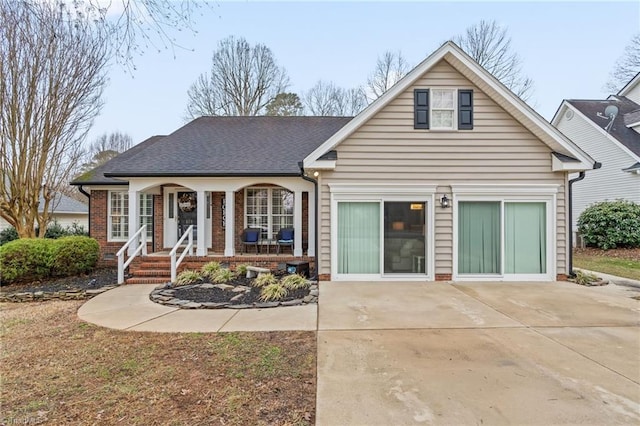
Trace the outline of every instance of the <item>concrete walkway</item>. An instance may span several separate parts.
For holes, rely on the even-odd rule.
[[[149,294],[157,285],[136,284],[121,286],[101,294],[87,301],[78,311],[79,318],[85,321],[113,329],[137,331],[172,332],[216,332],[251,331],[316,330],[317,316],[317,305],[309,305],[263,309],[248,309],[242,310],[218,309],[187,310],[160,305],[149,301]]]
[[[457,284],[431,283],[322,283],[319,303],[317,425],[507,424],[640,424],[640,302],[631,297],[640,295],[639,289],[618,286],[584,287],[569,283],[479,283]]]

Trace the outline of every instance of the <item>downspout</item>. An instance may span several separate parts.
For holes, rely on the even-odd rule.
[[[568,267],[569,277],[574,278],[576,274],[574,273],[573,266],[573,184],[582,180],[585,178],[585,171],[580,171],[578,177],[568,180],[568,199],[569,227],[570,231],[569,236],[570,240],[570,244],[568,256]],[[603,165],[599,162],[595,162],[592,169],[598,169]]]
[[[305,175],[304,167],[303,162],[297,162],[300,169],[302,179],[303,179],[314,184],[315,209],[314,213],[315,217],[314,225],[315,239],[314,243],[315,247],[314,258],[314,265],[315,277],[311,277],[317,280],[319,275],[318,272],[319,266],[318,262],[319,234],[318,235],[319,227],[319,205],[318,184],[317,180],[309,177]]]
[[[84,190],[82,185],[79,185],[78,188],[79,192],[86,196],[88,199],[88,218],[87,222],[88,224],[88,228],[87,232],[89,237],[91,236],[91,207],[90,194]]]

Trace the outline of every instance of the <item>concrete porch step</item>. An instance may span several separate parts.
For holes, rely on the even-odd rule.
[[[126,284],[162,284],[166,283],[170,281],[170,276],[160,277],[147,277],[135,276],[130,278],[126,279]]]

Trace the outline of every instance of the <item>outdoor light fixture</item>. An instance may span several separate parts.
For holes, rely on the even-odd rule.
[[[319,175],[319,172],[317,171],[316,170],[313,174],[315,178],[316,176],[316,179]]]
[[[441,206],[442,208],[446,208],[450,207],[450,202],[446,195],[447,194],[443,195],[440,201],[441,202]]]

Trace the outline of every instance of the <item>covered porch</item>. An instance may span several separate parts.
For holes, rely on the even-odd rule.
[[[133,178],[129,180],[128,197],[128,232],[130,243],[128,253],[132,256],[140,236],[134,236],[142,225],[147,225],[146,240],[152,244],[148,254],[167,255],[187,230],[191,229],[195,256],[219,261],[240,256],[248,260],[254,257],[256,262],[265,257],[276,257],[278,249],[289,256],[298,258],[315,256],[315,204],[314,185],[298,177],[185,177]],[[260,241],[254,246],[245,246],[241,240],[242,230],[249,227],[261,229]],[[286,227],[294,229],[293,243],[279,248],[275,238],[279,230]],[[145,205],[141,199],[153,199]],[[148,211],[151,203],[152,213]]]

